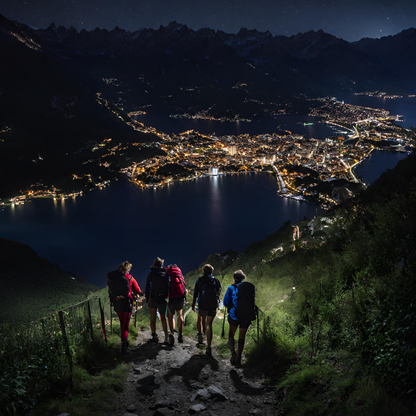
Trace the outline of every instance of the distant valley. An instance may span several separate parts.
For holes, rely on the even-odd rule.
[[[209,29],[191,30],[187,26],[174,22],[157,30],[145,29],[130,33],[116,27],[112,32],[98,28],[90,32],[50,25],[47,29],[34,29],[0,16],[0,53],[4,59],[0,69],[0,175],[0,198],[6,198],[35,189],[61,189],[67,191],[87,190],[102,182],[118,177],[122,168],[145,159],[165,153],[155,144],[159,139],[156,131],[137,131],[129,125],[129,113],[143,111],[200,114],[219,119],[249,118],[259,115],[285,113],[306,115],[315,104],[310,99],[343,91],[354,92],[381,90],[393,94],[409,94],[414,92],[416,61],[415,46],[416,30],[409,29],[391,37],[379,39],[364,39],[358,42],[350,43],[321,31],[313,31],[289,37],[273,36],[269,33],[242,29],[237,35]],[[109,144],[104,150],[99,147],[105,140]]]

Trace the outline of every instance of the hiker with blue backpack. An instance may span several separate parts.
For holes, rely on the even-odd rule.
[[[214,270],[213,266],[209,264],[204,265],[202,270],[204,275],[197,280],[195,285],[192,306],[193,312],[196,312],[196,303],[198,303],[197,335],[199,344],[202,344],[203,340],[203,330],[205,329],[207,341],[206,355],[211,358],[212,354],[211,350],[212,334],[212,324],[216,314],[216,312],[220,302],[221,284],[212,274]]]
[[[240,270],[236,270],[233,275],[234,284],[228,287],[223,300],[223,304],[228,310],[228,319],[229,327],[228,344],[231,354],[231,364],[237,366],[241,366],[241,358],[244,347],[246,333],[252,321],[256,320],[256,314],[257,308],[255,304],[255,288],[253,284],[245,281],[246,275]],[[235,341],[234,336],[239,326],[237,352],[235,349]]]
[[[121,345],[122,353],[125,354],[128,346],[128,336],[130,318],[132,313],[134,297],[137,295],[142,295],[142,292],[136,280],[131,276],[130,271],[133,265],[127,261],[118,266],[118,270],[112,271],[107,273],[107,282],[110,301],[120,320],[121,338],[122,343]]]
[[[186,300],[186,293],[187,295],[186,285],[180,268],[176,264],[167,266],[166,271],[169,279],[168,308],[168,318],[169,332],[168,336],[170,345],[174,345],[175,340],[174,336],[175,324],[174,316],[176,311],[178,323],[178,343],[183,343],[183,337],[184,319],[183,310]]]
[[[164,260],[159,257],[157,257],[154,261],[146,280],[145,294],[146,300],[150,313],[150,326],[152,334],[151,341],[158,342],[158,336],[156,332],[156,325],[157,311],[159,311],[159,316],[165,336],[165,343],[168,343],[168,334],[166,318],[166,314],[167,300],[169,288],[169,279],[166,270],[163,266]]]

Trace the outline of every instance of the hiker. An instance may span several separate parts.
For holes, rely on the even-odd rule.
[[[192,309],[195,313],[195,306],[198,302],[197,336],[199,345],[203,342],[203,331],[206,332],[207,342],[206,355],[210,357],[212,356],[211,348],[212,336],[212,324],[216,315],[216,311],[219,305],[220,300],[221,286],[220,282],[212,274],[214,270],[213,266],[209,264],[205,264],[202,269],[204,275],[197,280],[195,285],[192,305]]]
[[[166,311],[167,303],[166,299],[168,296],[168,290],[169,280],[166,271],[163,267],[164,260],[158,257],[155,260],[150,272],[147,277],[145,291],[146,302],[150,312],[150,326],[152,334],[152,342],[158,342],[158,337],[156,333],[156,325],[157,311],[159,311],[159,315],[163,330],[165,334],[165,343],[168,343],[168,334],[166,318]]]
[[[247,276],[240,270],[236,270],[233,275],[234,284],[228,287],[223,300],[223,304],[228,310],[228,319],[229,327],[228,344],[231,354],[231,365],[241,366],[241,358],[244,347],[246,333],[252,321],[256,319],[255,293],[255,289],[254,285],[248,282],[244,282]],[[235,350],[235,341],[234,337],[238,326],[239,330],[237,352]]]
[[[114,307],[114,309],[118,316],[120,321],[122,347],[122,353],[125,353],[129,344],[128,339],[129,326],[130,318],[132,313],[134,297],[143,294],[136,280],[131,276],[130,271],[133,265],[127,261],[126,261],[120,265],[117,270],[107,273],[110,302]]]
[[[180,268],[175,264],[173,265],[169,265],[166,271],[170,282],[168,295],[169,299],[168,308],[168,322],[170,331],[168,335],[169,340],[169,344],[173,345],[175,341],[174,335],[175,325],[175,312],[177,313],[178,327],[178,343],[183,343],[183,337],[184,319],[183,310],[186,299],[187,290],[186,289],[186,285]]]

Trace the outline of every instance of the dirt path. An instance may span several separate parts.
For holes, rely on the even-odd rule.
[[[117,411],[111,416],[163,416],[185,414],[197,414],[203,416],[214,416],[277,415],[274,393],[263,386],[261,379],[250,377],[244,367],[238,368],[232,366],[228,359],[221,358],[213,347],[213,358],[205,356],[205,348],[198,348],[196,340],[184,337],[184,344],[178,344],[176,340],[173,346],[150,342],[150,330],[139,331],[136,345],[130,348],[125,360],[132,365],[126,384],[124,392],[117,397]],[[162,334],[159,332],[159,339],[163,340]]]

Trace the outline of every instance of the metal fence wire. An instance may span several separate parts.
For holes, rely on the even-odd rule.
[[[256,319],[250,326],[247,332],[247,336],[251,338],[257,343],[264,339],[267,333],[270,328],[270,317],[265,314],[264,312],[257,308]]]
[[[0,324],[0,366],[2,374],[1,380],[3,392],[0,388],[0,401],[9,394],[13,394],[19,387],[19,381],[34,376],[37,382],[30,387],[32,393],[46,390],[51,383],[60,383],[64,386],[72,386],[72,375],[73,365],[78,359],[77,355],[88,343],[106,333],[103,324],[101,302],[97,296],[61,310],[38,321],[31,322],[29,326],[17,325],[6,323]]]
[[[271,327],[270,317],[268,316],[257,307],[256,316],[256,320],[252,322],[247,331],[247,336],[254,340],[257,344],[258,343],[263,340],[266,336]],[[223,339],[225,336],[225,323],[227,319],[227,313],[225,308],[219,311],[221,312],[217,315],[223,319],[223,326],[221,336]]]
[[[94,333],[97,329],[101,332],[102,328],[101,315],[101,302],[99,298],[91,298],[62,310],[57,313],[59,319],[59,323],[63,338],[66,342],[66,354],[70,356],[75,349],[83,344],[90,342],[94,339]]]

